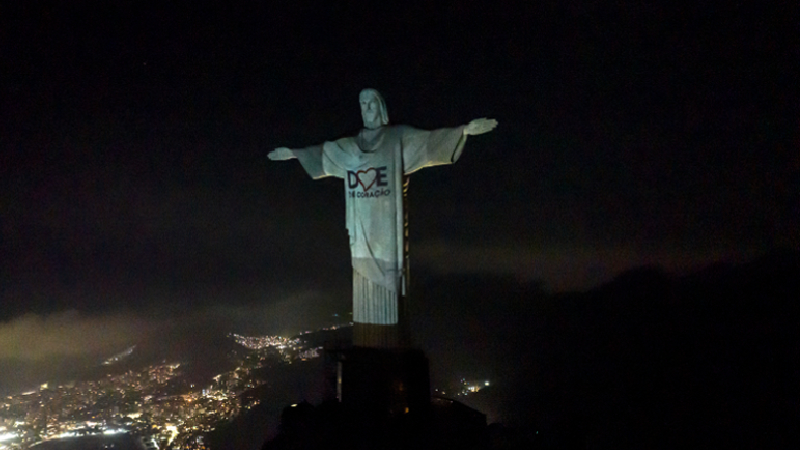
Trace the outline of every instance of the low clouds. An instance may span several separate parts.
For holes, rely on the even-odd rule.
[[[141,317],[120,313],[116,313],[103,316],[85,316],[73,310],[43,316],[32,314],[25,315],[0,324],[0,360],[12,359],[23,361],[40,361],[55,357],[83,357],[115,352],[153,332],[157,327],[156,323],[149,323]]]
[[[288,295],[272,303],[254,303],[235,305],[223,304],[209,304],[166,312],[154,306],[144,311],[128,312],[120,311],[97,315],[89,315],[73,310],[44,315],[28,314],[0,323],[0,360],[11,359],[26,361],[38,361],[54,357],[78,357],[111,355],[127,347],[160,335],[180,333],[195,335],[206,333],[212,330],[223,332],[293,334],[305,329],[324,325],[325,320],[338,310],[322,294],[315,291],[305,291]]]
[[[75,377],[88,367],[95,367],[105,359],[133,345],[137,346],[133,354],[143,361],[167,359],[182,361],[195,361],[209,355],[225,354],[224,350],[230,345],[224,337],[231,332],[256,335],[276,334],[288,335],[329,325],[335,321],[332,314],[339,313],[343,318],[347,317],[341,302],[333,301],[318,291],[306,290],[265,298],[261,301],[231,303],[203,301],[195,305],[185,304],[178,308],[165,302],[163,306],[156,304],[135,311],[119,309],[102,313],[89,313],[71,310],[47,314],[25,314],[0,323],[0,392],[11,393],[30,388],[46,381]]]
[[[475,274],[511,276],[523,281],[543,281],[546,288],[553,291],[587,290],[609,281],[621,273],[636,267],[649,266],[658,266],[669,272],[680,274],[687,273],[717,261],[742,261],[760,254],[754,249],[725,249],[689,250],[678,245],[659,248],[645,248],[627,244],[600,246],[562,245],[558,244],[544,245],[530,243],[506,244],[472,244],[462,245],[433,241],[428,241],[412,246],[412,263],[416,266],[422,266],[434,273],[445,274]]]

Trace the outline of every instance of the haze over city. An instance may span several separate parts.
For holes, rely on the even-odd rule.
[[[491,355],[506,352],[503,341],[531,325],[507,316],[541,317],[542,336],[561,336],[550,323],[595,323],[607,310],[573,309],[565,299],[610,298],[602,288],[627,273],[659,273],[679,286],[696,274],[743,267],[800,250],[800,143],[796,88],[797,5],[763,5],[758,2],[507,2],[297,2],[202,5],[141,5],[135,2],[19,2],[0,6],[0,339],[0,394],[20,393],[54,379],[66,379],[129,348],[199,361],[211,346],[227,351],[222,335],[289,336],[350,320],[351,271],[341,179],[312,180],[296,162],[271,163],[265,155],[276,146],[302,147],[353,134],[362,126],[357,95],[365,86],[380,90],[386,100],[391,123],[430,129],[462,125],[477,117],[495,117],[500,124],[492,133],[468,139],[461,159],[455,165],[420,171],[411,179],[409,195],[411,282],[419,302],[411,307],[418,342],[431,353],[434,382],[469,370],[479,379],[508,369]],[[544,354],[550,343],[531,339],[532,351]],[[490,288],[519,294],[494,297]]]

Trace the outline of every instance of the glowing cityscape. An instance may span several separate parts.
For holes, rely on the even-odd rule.
[[[276,354],[264,350],[275,349],[283,361],[303,360],[320,357],[320,348],[307,348],[301,339],[276,336],[249,337],[231,333],[229,337],[249,351],[237,361],[233,370],[215,375],[207,386],[191,385],[183,376],[189,369],[178,363],[163,363],[91,380],[70,382],[56,386],[44,384],[36,390],[6,397],[0,400],[0,450],[25,449],[50,440],[75,437],[127,433],[139,440],[146,449],[206,449],[205,434],[259,403],[255,400],[243,405],[241,394],[267,383],[254,372]],[[104,367],[118,363],[135,351],[133,346],[103,362]]]

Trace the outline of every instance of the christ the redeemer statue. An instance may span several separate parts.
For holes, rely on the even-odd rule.
[[[349,234],[353,273],[353,297],[354,345],[363,347],[394,348],[402,345],[398,323],[402,317],[401,304],[407,291],[406,231],[404,192],[406,176],[422,168],[455,163],[460,156],[467,136],[486,133],[495,128],[498,122],[493,119],[477,119],[464,126],[427,131],[405,126],[390,126],[386,106],[382,97],[375,89],[363,89],[359,97],[364,128],[354,137],[348,137],[301,149],[277,148],[267,155],[272,160],[287,160],[297,158],[304,169],[314,179],[331,176],[344,179],[346,206],[346,224]]]

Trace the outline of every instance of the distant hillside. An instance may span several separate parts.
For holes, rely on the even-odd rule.
[[[602,448],[623,443],[671,448],[687,444],[780,448],[792,427],[789,418],[800,416],[797,376],[800,358],[796,327],[800,320],[800,252],[780,252],[740,265],[715,265],[688,276],[676,277],[651,266],[624,273],[609,283],[586,293],[548,295],[535,285],[521,286],[515,280],[462,277],[426,280],[415,288],[414,335],[428,352],[434,375],[434,386],[460,374],[478,374],[494,380],[492,388],[461,400],[489,414],[489,420],[541,430],[555,446],[588,441]]]

